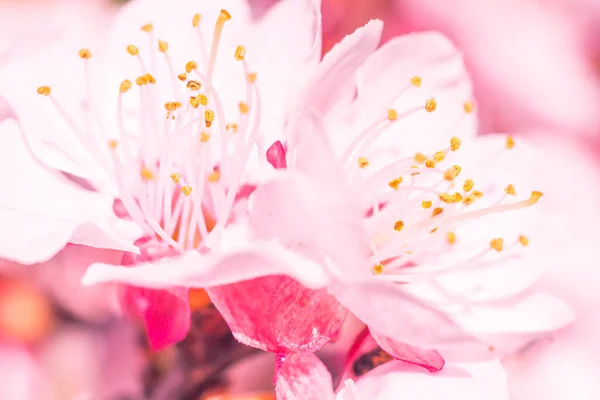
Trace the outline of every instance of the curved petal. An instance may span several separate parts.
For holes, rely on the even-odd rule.
[[[355,89],[355,76],[358,69],[379,44],[383,26],[382,22],[378,20],[373,20],[346,37],[326,54],[313,75],[307,83],[299,102],[300,108],[309,106],[325,114],[341,102],[346,103],[351,100]]]
[[[444,366],[445,362],[442,356],[435,350],[428,350],[406,344],[392,339],[386,336],[380,334],[374,331],[370,331],[374,339],[383,350],[395,358],[402,361],[421,366],[431,372],[440,371]]]
[[[299,280],[308,287],[322,287],[326,285],[329,279],[322,265],[299,255],[276,243],[258,242],[246,244],[242,243],[226,252],[207,254],[203,255],[194,251],[189,252],[178,258],[166,258],[153,263],[145,263],[131,268],[102,264],[95,264],[90,267],[82,279],[82,284],[89,285],[105,282],[117,282],[152,288],[166,288],[174,286],[193,287],[209,287],[247,280],[262,276],[286,274]]]
[[[344,284],[336,283],[330,287],[337,299],[373,330],[390,338],[414,346],[439,349],[450,346],[475,346],[479,345],[473,338],[465,334],[453,320],[443,313],[428,306],[416,297],[406,293],[399,287],[393,284],[384,282],[373,282],[362,284]]]
[[[321,182],[317,179],[308,179],[305,175],[287,171],[280,173],[270,182],[258,187],[251,197],[250,223],[258,238],[265,240],[278,240],[284,247],[327,266],[330,273],[341,274],[347,279],[360,279],[370,272],[364,268],[363,261],[368,255],[369,251],[362,228],[361,216],[352,203],[352,199],[344,196],[345,190],[340,182]],[[322,175],[330,174],[331,170],[324,170]],[[305,151],[304,157],[309,157]]]
[[[277,287],[274,292],[269,307],[271,328],[278,340],[285,348],[294,352],[303,351],[315,352],[328,342],[340,329],[347,315],[347,309],[337,301],[333,295],[326,289],[311,290],[304,287],[298,282],[290,278],[285,278]]]
[[[120,303],[124,312],[143,321],[145,326],[148,339],[152,348],[157,350],[178,342],[185,338],[190,328],[191,311],[188,299],[188,291],[184,289],[158,290],[128,286],[121,287]]]
[[[283,362],[276,374],[275,384],[277,399],[282,400],[334,400],[335,396],[332,389],[332,380],[331,375],[323,363],[312,353],[296,353],[283,357]]]
[[[385,117],[389,108],[396,110],[399,116],[387,130],[382,133],[372,147],[372,151],[393,150],[395,158],[411,157],[418,152],[433,153],[447,147],[451,137],[457,136],[464,140],[474,137],[477,132],[476,117],[474,112],[466,112],[465,103],[474,105],[472,86],[461,55],[449,39],[438,33],[428,32],[405,35],[392,39],[371,55],[358,71],[357,82],[357,99],[348,122],[337,121],[338,129],[334,144],[342,140],[352,140],[352,136],[345,132],[350,129],[358,133],[365,129],[374,121]],[[426,100],[434,98],[437,104],[434,112],[427,112],[425,108]],[[421,110],[411,112],[415,107]],[[370,154],[361,154],[368,158]],[[416,84],[411,83],[417,78]]]
[[[113,199],[96,192],[84,190],[65,177],[56,172],[44,168],[32,159],[22,140],[18,126],[15,122],[6,121],[0,124],[1,138],[0,155],[6,164],[10,164],[10,168],[4,168],[0,178],[3,187],[11,189],[0,194],[0,211],[2,223],[0,253],[1,257],[27,264],[46,261],[53,256],[69,242],[102,248],[137,252],[132,240],[141,233],[133,225],[116,217],[112,209]]]
[[[399,362],[390,362],[374,370],[360,379],[355,385],[361,399],[367,399],[388,400],[406,398],[417,400],[479,400],[483,398],[493,400],[509,400],[509,395],[506,374],[501,364],[497,361],[490,362],[447,365],[442,371],[433,375],[428,373],[417,367]]]

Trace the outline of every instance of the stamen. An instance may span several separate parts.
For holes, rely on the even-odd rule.
[[[421,203],[422,208],[427,209],[429,209],[432,205],[432,201],[429,201],[423,200]]]
[[[472,190],[474,186],[474,181],[471,179],[466,179],[463,185],[463,190],[466,192],[468,192]]]
[[[432,160],[426,160],[425,162],[425,166],[428,168],[435,168],[435,162]]]
[[[503,246],[504,242],[502,238],[494,238],[490,243],[490,247],[495,250],[499,252],[500,252],[503,250]]]
[[[180,81],[185,81],[187,79],[187,75],[186,73],[182,73],[177,76]]]
[[[147,23],[141,27],[141,30],[145,32],[152,32],[153,30],[153,24],[151,23]]]
[[[441,151],[439,151],[435,153],[433,157],[435,162],[440,162],[444,160],[445,156],[445,152]]]
[[[240,45],[236,48],[234,56],[235,60],[240,61],[241,61],[244,59],[246,52],[245,47]]]
[[[121,93],[125,93],[132,88],[132,84],[130,80],[125,80],[121,82],[120,87],[120,91]]]
[[[37,93],[44,96],[49,96],[51,93],[51,88],[48,86],[41,86],[37,88]]]
[[[131,44],[129,45],[128,45],[126,49],[129,54],[133,56],[138,56],[139,54],[139,50],[137,47],[137,46]]]
[[[468,101],[464,103],[464,109],[465,113],[471,113],[474,109],[474,104],[470,101]]]
[[[186,63],[185,69],[187,73],[190,73],[198,67],[197,62],[193,61],[190,61]]]
[[[426,101],[425,106],[426,111],[431,112],[435,111],[437,107],[437,103],[435,99],[433,98],[431,98]]]
[[[384,270],[384,266],[381,263],[374,265],[372,270],[374,275],[378,275],[382,274]]]
[[[460,139],[456,137],[452,137],[450,141],[450,146],[452,151],[456,151],[460,148],[461,144],[461,140]]]
[[[179,173],[172,173],[170,176],[171,180],[176,184],[179,183],[180,177],[181,177]]]
[[[529,240],[526,236],[522,235],[520,235],[518,239],[518,240],[522,246],[527,246],[529,244]]]
[[[514,186],[511,184],[509,184],[505,189],[504,191],[509,195],[515,196],[516,194],[516,192]]]
[[[388,184],[392,189],[397,190],[398,190],[399,185],[401,184],[403,179],[402,177],[398,177],[398,178],[391,180]]]
[[[417,76],[414,76],[410,81],[413,86],[419,88],[421,86],[422,82],[422,81],[421,77]]]
[[[193,91],[197,91],[201,89],[201,83],[197,81],[194,80],[190,80],[186,85],[186,87]]]
[[[442,214],[444,210],[442,209],[444,208],[438,207],[436,209],[435,207],[432,213],[432,217],[438,216],[438,215]]]
[[[201,15],[197,13],[193,16],[192,23],[193,27],[198,27],[200,23],[201,19]]]
[[[225,22],[231,19],[231,15],[225,10],[221,10],[221,12],[216,22],[213,37],[213,41],[211,49],[209,61],[207,71],[207,79],[212,82],[212,77],[214,70],[218,48],[222,31],[224,27]]]
[[[398,112],[394,109],[389,109],[387,115],[388,119],[391,121],[395,121],[398,117]]]
[[[404,225],[404,222],[400,220],[399,220],[395,222],[394,226],[394,230],[398,232],[399,232],[403,229]]]
[[[158,42],[158,48],[160,52],[164,53],[168,51],[169,46],[167,42],[159,39]]]
[[[190,186],[183,186],[181,189],[182,193],[186,196],[188,196],[190,195],[192,191],[192,187]]]
[[[358,166],[361,168],[365,168],[369,166],[369,160],[364,157],[359,157],[358,160]]]
[[[451,245],[455,243],[456,241],[456,235],[452,232],[448,232],[447,235],[447,242]]]
[[[143,167],[140,172],[141,178],[147,181],[152,180],[156,179],[155,178],[154,172],[149,169],[145,167]]]
[[[257,78],[257,74],[255,73],[251,73],[247,74],[247,82],[251,84],[255,83]]]
[[[83,59],[88,60],[92,57],[92,53],[87,49],[80,49],[79,52],[79,56]]]
[[[415,161],[420,164],[425,163],[427,159],[427,158],[424,154],[420,153],[417,153],[414,157]]]
[[[512,135],[508,135],[506,139],[506,147],[507,149],[511,149],[514,148],[515,143]]]
[[[241,114],[247,114],[249,112],[249,108],[247,104],[243,102],[240,102],[239,105],[239,110]]]

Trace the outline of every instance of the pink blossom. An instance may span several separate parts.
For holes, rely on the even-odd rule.
[[[297,353],[287,357],[278,368],[276,386],[277,398],[281,400],[301,399],[306,400],[322,400],[335,399],[340,400],[395,399],[407,397],[413,399],[479,399],[483,397],[491,399],[509,399],[505,373],[499,362],[495,361],[476,363],[448,365],[444,370],[434,375],[429,374],[418,367],[395,361],[384,364],[355,381],[349,380],[344,382],[343,387],[336,395],[333,391],[331,375],[315,355],[310,353]]]
[[[3,343],[0,347],[0,398],[5,399],[18,399],[27,400],[35,398],[35,394],[43,389],[43,382],[40,367],[33,356],[24,348],[18,345],[14,345],[7,343]]]
[[[593,50],[593,29],[588,29],[594,7],[590,1],[523,2],[518,0],[481,2],[470,0],[448,2],[441,0],[352,1],[352,7],[336,0],[324,0],[325,26],[332,27],[324,33],[326,41],[332,44],[341,37],[372,18],[384,18],[387,29],[385,40],[402,33],[436,30],[448,36],[462,51],[474,82],[475,95],[478,100],[482,127],[485,132],[502,131],[531,133],[533,129],[544,129],[544,134],[553,134],[579,138],[589,141],[597,134],[598,120],[594,105],[600,98],[600,82],[589,59]]]

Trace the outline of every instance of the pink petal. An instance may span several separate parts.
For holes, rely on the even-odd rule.
[[[368,257],[369,252],[360,214],[352,202],[352,198],[344,196],[346,192],[341,182],[319,181],[316,177],[312,180],[291,170],[287,170],[277,175],[272,181],[261,186],[254,192],[251,203],[250,223],[258,238],[269,241],[276,240],[291,251],[295,251],[307,258],[319,263],[326,259],[332,260],[327,266],[329,273],[343,275],[347,279],[360,279],[370,272],[363,268],[362,260]],[[323,171],[323,180],[333,171]],[[306,281],[289,274],[306,285]],[[315,148],[316,154],[320,154],[320,148]],[[302,154],[298,148],[298,158]],[[303,157],[307,157],[307,153],[303,153]]]
[[[476,344],[473,338],[467,336],[453,320],[443,313],[428,306],[420,300],[403,291],[400,286],[383,282],[374,282],[362,284],[337,284],[330,287],[336,298],[373,330],[392,339],[414,346],[432,348]]]
[[[339,330],[346,316],[346,310],[324,289],[310,291],[292,278],[272,276],[207,289],[213,302],[229,325],[236,339],[245,344],[265,350],[275,352],[315,351],[321,348]]]
[[[382,24],[380,20],[373,20],[346,37],[329,52],[325,56],[307,85],[305,91],[307,104],[314,109],[324,113],[331,109],[340,101],[350,101],[354,93],[354,77],[358,69],[369,56],[377,47],[381,38]]]
[[[126,285],[122,288],[120,301],[122,309],[129,315],[140,318],[144,321],[146,332],[152,349],[160,349],[183,340],[189,331],[191,312],[187,296],[188,290],[180,289],[171,291],[140,288]]]
[[[443,370],[435,374],[431,374],[418,367],[398,362],[387,363],[359,379],[356,385],[359,399],[383,399],[440,400],[480,400],[484,398],[492,400],[509,400],[506,373],[498,361],[482,363],[471,363],[447,365]]]
[[[286,152],[284,147],[280,141],[276,141],[271,145],[267,151],[267,160],[274,168],[279,169],[283,169],[287,168],[286,157]]]
[[[371,334],[379,346],[386,352],[397,359],[405,362],[421,366],[431,372],[440,371],[444,366],[445,362],[442,356],[436,351],[423,349],[416,346],[411,346],[401,342],[397,341],[373,331],[371,331]]]
[[[6,168],[0,176],[0,185],[12,189],[4,191],[0,198],[0,210],[3,230],[0,230],[0,255],[5,258],[27,264],[46,261],[52,257],[69,242],[102,248],[131,251],[138,251],[132,242],[140,234],[139,229],[127,222],[117,219],[112,210],[112,198],[98,193],[84,190],[62,175],[41,166],[31,156],[22,138],[18,125],[12,121],[5,121],[0,124],[0,157],[12,165],[10,169]]]
[[[298,282],[290,278],[285,278],[276,288],[269,307],[271,328],[280,343],[284,345],[286,349],[296,352],[301,351],[313,352],[318,350],[334,336],[342,326],[347,314],[347,309],[339,303],[336,299],[327,289],[311,290],[304,287]]]
[[[177,286],[202,288],[221,285],[271,275],[286,274],[296,278],[309,287],[324,287],[329,279],[322,265],[295,253],[276,243],[259,242],[253,243],[247,239],[241,241],[228,243],[229,252],[201,254],[195,251],[190,251],[179,257],[161,259],[153,263],[145,263],[131,268],[102,264],[95,264],[90,267],[82,279],[82,284],[89,285],[105,282],[117,282],[152,288],[166,288]]]
[[[213,303],[228,324],[235,338],[244,344],[268,351],[276,352],[284,350],[271,328],[269,306],[274,292],[284,278],[280,276],[271,276],[216,287],[208,288],[207,291]]]
[[[276,373],[276,392],[278,400],[321,400],[336,399],[332,389],[332,379],[330,373],[322,362],[312,353],[296,353],[290,355],[284,356],[282,365]]]

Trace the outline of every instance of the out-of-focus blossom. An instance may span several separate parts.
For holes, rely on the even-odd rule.
[[[588,59],[590,46],[586,42],[586,24],[563,9],[543,1],[495,0],[483,2],[468,0],[448,2],[440,0],[351,1],[352,5],[336,0],[325,0],[323,4],[324,14],[331,20],[323,24],[333,28],[324,32],[326,43],[328,35],[338,39],[375,16],[385,18],[389,38],[394,34],[428,30],[440,31],[453,40],[463,53],[473,80],[483,131],[516,131],[528,133],[537,128],[555,134],[588,139],[597,133],[599,121],[595,106],[600,99],[600,82],[594,74]],[[591,14],[589,2],[579,2],[584,14]],[[369,12],[358,13],[351,10],[367,8]],[[568,7],[574,8],[574,2],[569,2]]]
[[[344,400],[365,400],[369,399],[388,400],[401,398],[422,399],[476,399],[487,398],[497,400],[509,398],[505,372],[499,362],[495,361],[476,363],[447,365],[443,371],[432,375],[420,368],[397,361],[386,363],[360,378],[355,382],[351,380],[344,381],[344,386],[336,395],[333,390],[331,375],[315,355],[310,353],[297,353],[286,358],[282,363],[277,373],[276,386],[277,398],[283,400],[327,400],[331,399]]]
[[[103,78],[111,82],[114,57],[94,57],[89,49],[80,50],[85,93],[82,105],[69,73],[65,102],[74,105],[67,108],[49,85],[36,88],[53,114],[46,119],[41,108],[21,101],[18,96],[7,95],[15,110],[7,109],[3,129],[7,138],[25,132],[28,146],[22,146],[23,176],[3,176],[3,183],[11,187],[24,186],[2,197],[3,211],[13,226],[28,228],[9,232],[1,256],[24,263],[45,261],[69,242],[101,248],[136,251],[141,254],[121,260],[125,267],[143,262],[161,262],[148,268],[157,268],[165,278],[138,268],[118,268],[116,274],[154,276],[157,286],[182,272],[163,264],[171,262],[194,272],[197,286],[209,286],[282,272],[306,277],[305,270],[315,271],[307,282],[312,285],[323,279],[322,269],[312,260],[305,259],[280,244],[264,242],[253,245],[252,233],[242,229],[225,229],[225,225],[244,218],[248,195],[254,187],[248,183],[246,166],[256,144],[260,145],[258,133],[278,132],[285,120],[286,104],[280,100],[283,94],[293,96],[299,84],[296,71],[315,64],[320,56],[317,3],[289,0],[274,8],[257,23],[251,23],[245,1],[225,3],[198,10],[195,3],[182,1],[176,7],[151,1],[135,1],[122,12],[113,31],[113,50],[128,58],[125,70],[141,91],[138,99],[131,89],[134,84],[120,75],[109,92],[100,83]],[[170,292],[126,292],[123,304],[138,309],[151,332],[152,344],[158,347],[184,338],[189,320],[186,291],[173,287]],[[94,269],[85,280],[109,280],[112,270]],[[290,30],[280,29],[290,15],[303,15],[302,23]],[[279,30],[284,33],[278,42],[266,47],[261,44]],[[35,197],[31,191],[53,193],[53,196]],[[187,19],[190,29],[185,33],[178,28]],[[42,165],[30,161],[28,152],[33,153]],[[138,284],[135,277],[123,281]],[[187,45],[191,37],[197,46]],[[113,208],[114,197],[120,200]]]
[[[39,365],[31,354],[24,348],[18,345],[13,345],[9,343],[2,343],[0,346],[0,398],[3,399],[27,400],[37,398],[36,393],[43,393],[45,389]],[[47,399],[43,396],[42,399]]]

